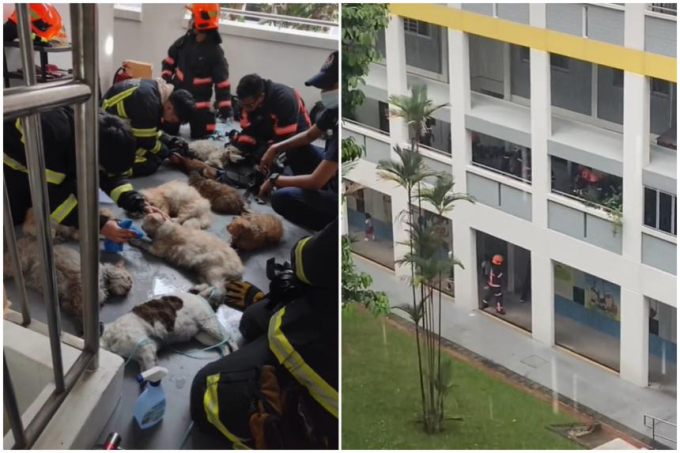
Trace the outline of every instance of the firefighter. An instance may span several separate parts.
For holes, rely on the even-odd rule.
[[[483,299],[483,305],[482,309],[488,308],[489,304],[489,300],[493,299],[495,302],[495,311],[499,314],[505,315],[503,303],[503,289],[505,282],[505,276],[502,267],[504,259],[502,255],[497,254],[492,257],[491,264],[491,268],[488,275],[487,286],[487,292]]]
[[[311,128],[311,121],[305,104],[297,90],[286,85],[264,79],[256,74],[250,74],[243,77],[239,82],[237,89],[237,95],[240,108],[240,120],[241,132],[232,139],[244,154],[251,157],[255,163],[259,162],[267,149],[274,143],[279,143]],[[295,158],[288,164],[297,169],[297,174],[307,174],[312,173],[318,160],[312,146],[301,142],[298,146],[306,149],[301,153],[290,153]]]
[[[168,51],[168,56],[163,60],[161,76],[169,83],[173,84],[176,89],[185,89],[193,95],[196,101],[196,111],[190,120],[191,137],[195,139],[203,138],[215,132],[216,118],[211,106],[214,85],[216,98],[215,107],[222,119],[226,120],[233,117],[230,89],[229,68],[221,46],[222,40],[218,31],[220,11],[220,4],[200,4],[194,3],[187,7],[192,13],[190,30],[171,45]],[[177,135],[178,125],[168,125],[164,130],[173,135]]]
[[[338,188],[338,88],[339,68],[337,51],[330,54],[318,73],[306,82],[305,86],[313,86],[321,90],[321,96],[325,109],[314,126],[284,141],[271,145],[260,161],[260,169],[267,171],[278,154],[286,152],[287,161],[295,176],[286,176],[275,173],[271,174],[261,187],[259,194],[261,198],[265,197],[276,187],[271,199],[272,208],[278,213],[292,222],[313,230],[320,230],[337,216]],[[320,152],[310,144],[325,134],[327,138],[324,153]]]
[[[62,19],[55,7],[50,4],[29,4],[29,11],[31,27],[35,44],[44,46],[49,44],[49,41],[59,35],[62,30]],[[18,38],[17,15],[16,10],[3,25],[3,39],[6,43],[13,41]]]
[[[129,121],[137,143],[135,160],[129,176],[137,177],[149,175],[155,173],[163,161],[172,152],[173,144],[177,143],[176,139],[164,134],[161,130],[163,124],[179,124],[188,122],[192,116],[195,108],[193,96],[185,90],[176,90],[162,79],[130,79],[116,83],[105,94],[102,101],[102,109]]]
[[[46,148],[45,157],[47,183],[52,222],[68,226],[78,227],[74,113],[72,107],[62,107],[41,114],[41,120],[43,143]],[[132,213],[162,213],[158,209],[146,204],[143,198],[123,176],[134,162],[135,150],[135,139],[129,126],[123,120],[100,111],[99,118],[99,140],[100,188],[109,195],[118,206]],[[32,205],[24,145],[25,141],[23,128],[19,119],[4,121],[3,154],[5,182],[8,192],[13,220],[15,224],[22,224],[28,210]],[[137,235],[133,232],[119,227],[116,221],[101,215],[99,224],[101,233],[106,238],[119,243],[126,242]]]
[[[203,368],[194,379],[191,391],[191,414],[196,426],[204,432],[223,437],[235,448],[286,449],[337,449],[338,441],[338,240],[338,217],[323,230],[298,241],[291,251],[291,264],[287,267],[282,265],[271,275],[270,292],[266,295],[247,281],[228,284],[226,303],[245,310],[239,327],[247,343],[240,350]]]

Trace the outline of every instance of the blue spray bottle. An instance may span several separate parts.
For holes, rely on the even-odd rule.
[[[139,375],[143,380],[148,381],[148,384],[137,400],[134,409],[134,417],[139,427],[145,429],[153,426],[162,420],[165,411],[166,401],[164,391],[161,385],[161,379],[169,373],[166,368],[156,366],[144,372]]]

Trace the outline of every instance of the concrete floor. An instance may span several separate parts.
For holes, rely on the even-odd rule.
[[[143,432],[136,426],[133,417],[133,408],[139,393],[139,385],[134,378],[140,371],[138,364],[132,360],[126,367],[121,399],[107,426],[98,439],[102,443],[110,431],[118,432],[122,437],[122,447],[126,449],[178,449],[190,424],[189,396],[192,380],[197,371],[210,362],[219,358],[218,352],[198,352],[193,355],[205,357],[203,361],[167,351],[159,353],[159,365],[167,368],[170,372],[163,382],[167,400],[166,414],[162,423]],[[161,260],[145,254],[139,250],[126,245],[122,254],[109,254],[101,248],[100,261],[116,263],[123,258],[127,270],[134,276],[133,288],[127,296],[110,298],[100,311],[100,320],[106,323],[111,322],[129,311],[135,306],[174,288],[187,290],[197,283],[190,273],[178,270]],[[277,246],[240,254],[245,268],[244,278],[267,292],[266,261],[273,256],[279,263],[290,259],[290,250],[299,239],[311,233],[283,219],[284,230],[283,241]],[[168,181],[177,179],[186,180],[186,175],[171,167],[162,167],[155,175],[130,180],[136,190],[153,187]],[[213,214],[213,222],[209,230],[227,242],[230,237],[226,227],[234,216]],[[184,448],[220,448],[219,439],[207,439],[194,429]],[[32,316],[36,319],[46,322],[45,310],[41,295],[29,289],[29,304]],[[67,315],[62,315],[62,330],[79,335],[81,330],[80,323]],[[18,300],[14,282],[7,280],[6,285],[8,298]],[[274,213],[269,205],[260,205],[253,201],[250,207],[257,212]],[[187,351],[204,347],[196,342],[176,348]],[[116,205],[103,205],[114,211],[119,218],[125,218],[124,213]],[[133,224],[140,226],[142,220],[135,220]],[[224,125],[219,123],[218,129],[224,131]]]
[[[442,336],[521,375],[600,413],[631,429],[647,436],[651,436],[651,429],[644,426],[643,415],[650,415],[675,423],[677,418],[677,396],[675,392],[662,391],[655,384],[645,388],[638,387],[619,378],[618,374],[580,358],[560,348],[547,346],[536,341],[528,334],[497,320],[494,316],[483,315],[477,310],[470,311],[462,308],[454,302],[443,304],[441,314],[443,321]],[[386,292],[392,307],[411,301],[403,294],[410,294],[407,284],[396,277],[394,273],[367,260],[355,255],[357,270],[369,273],[373,279],[372,289]],[[676,439],[677,432],[666,426],[657,429],[658,433]],[[674,449],[676,444],[669,443]],[[398,310],[395,314],[402,315]]]

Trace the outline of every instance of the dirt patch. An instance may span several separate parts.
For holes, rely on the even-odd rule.
[[[443,351],[449,355],[473,366],[519,390],[523,391],[549,404],[557,404],[560,410],[577,418],[585,425],[599,425],[597,435],[585,440],[590,444],[600,441],[599,445],[616,438],[620,438],[639,448],[654,449],[668,449],[668,447],[597,412],[558,393],[555,401],[553,400],[554,392],[550,389],[526,378],[488,359],[481,356],[458,344],[446,339],[442,338]],[[386,320],[389,324],[412,335],[416,335],[413,323],[391,313]],[[548,428],[563,435],[557,428]]]

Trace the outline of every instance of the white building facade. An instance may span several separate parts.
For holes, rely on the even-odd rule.
[[[394,146],[409,147],[409,131],[402,120],[387,116],[389,96],[408,94],[411,87],[425,84],[434,104],[449,103],[435,114],[420,149],[429,168],[453,175],[456,192],[466,192],[476,198],[476,204],[459,202],[444,220],[452,238],[451,251],[465,266],[454,269],[449,290],[456,304],[478,311],[483,278],[480,263],[488,254],[503,253],[507,264],[509,297],[506,319],[528,331],[537,342],[567,349],[618,372],[621,378],[642,387],[658,381],[675,382],[677,282],[676,235],[677,156],[676,151],[676,17],[672,11],[643,4],[610,5],[592,4],[392,4],[389,25],[379,43],[385,61],[372,65],[363,88],[367,102],[343,122],[343,138],[352,137],[366,148],[366,154],[344,179],[364,187],[359,197],[352,197],[345,206],[344,229],[361,237],[365,213],[370,212],[378,240],[358,240],[355,251],[391,268],[399,275],[409,271],[393,264],[407,251],[397,243],[408,238],[401,214],[407,207],[405,192],[377,176],[377,162],[395,157]],[[530,303],[514,303],[526,299],[530,291]]]

